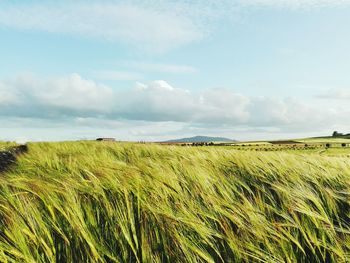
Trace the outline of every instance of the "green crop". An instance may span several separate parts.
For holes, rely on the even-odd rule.
[[[28,153],[20,155],[10,170],[0,175],[0,262],[215,262],[348,262],[350,255],[350,159],[344,156],[330,156],[313,153],[238,151],[231,147],[185,147],[103,142],[66,142],[62,143],[30,143]]]

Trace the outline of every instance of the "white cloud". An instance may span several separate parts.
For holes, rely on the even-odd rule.
[[[34,30],[52,33],[60,33],[74,35],[120,42],[154,51],[165,51],[201,39],[203,36],[204,32],[194,20],[187,16],[169,9],[160,8],[153,5],[138,4],[130,2],[121,3],[112,1],[101,3],[96,1],[88,2],[75,2],[63,1],[65,2],[53,4],[23,4],[3,5],[0,9],[0,25],[7,27],[11,27],[26,30]]]
[[[85,125],[88,119],[112,122],[126,121],[135,122],[164,123],[169,122],[182,123],[193,127],[198,126],[215,129],[222,127],[249,127],[253,129],[262,129],[277,130],[283,132],[317,130],[327,128],[346,123],[349,110],[325,103],[320,106],[310,102],[306,103],[292,98],[278,98],[246,96],[227,89],[214,89],[198,92],[193,92],[172,86],[164,80],[160,80],[149,83],[137,83],[135,88],[119,90],[83,78],[75,73],[66,77],[46,79],[30,76],[22,76],[9,80],[0,81],[0,94],[7,94],[6,100],[0,100],[0,117],[7,118],[49,119],[53,122],[67,122],[75,120],[76,125]]]
[[[2,105],[13,104],[17,102],[17,95],[15,91],[11,90],[8,86],[3,83],[0,83],[0,105]]]
[[[92,81],[81,78],[78,74],[73,74],[69,76],[59,78],[43,79],[28,75],[24,76],[20,76],[16,78],[0,82],[0,94],[7,92],[7,97],[11,99],[12,103],[0,100],[0,108],[3,107],[3,114],[28,114],[39,115],[52,113],[57,115],[56,111],[69,111],[66,114],[70,111],[79,112],[108,112],[114,103],[113,98],[113,90],[105,85],[98,84]]]
[[[169,0],[145,0],[113,1],[109,0],[101,1],[66,1],[39,3],[15,3],[8,1],[0,2],[0,27],[16,28],[20,30],[39,31],[51,33],[78,36],[121,43],[154,52],[163,52],[201,40],[208,36],[219,23],[216,22],[238,18],[241,14],[243,9],[254,7],[301,9],[309,9],[323,7],[350,5],[350,0],[222,0],[190,1],[184,0],[175,1]],[[135,66],[143,70],[176,73],[192,73],[197,70],[189,66],[181,66],[162,64],[143,63]]]
[[[140,83],[141,82],[136,83],[136,85],[137,89],[143,91],[147,91],[147,90],[159,92],[166,91],[173,91],[175,90],[170,84],[163,80],[157,80],[148,84]]]
[[[341,100],[345,101],[350,100],[350,89],[340,89],[332,88],[334,89],[330,89],[320,94],[317,94],[316,97],[318,98],[332,100]]]
[[[113,93],[112,89],[104,85],[97,84],[94,82],[82,78],[77,74],[72,74],[70,76],[53,80],[49,80],[44,83],[39,83],[39,85],[35,87],[35,95],[37,99],[43,103],[60,107],[65,107],[77,110],[84,109],[88,110],[107,111],[111,107],[113,102],[111,97]],[[40,87],[40,84],[46,85]]]

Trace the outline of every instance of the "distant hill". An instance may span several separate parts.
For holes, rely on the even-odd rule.
[[[177,139],[165,141],[163,142],[170,143],[185,143],[202,142],[234,142],[237,140],[228,139],[230,138],[218,137],[199,136],[193,136],[195,137],[183,138]]]

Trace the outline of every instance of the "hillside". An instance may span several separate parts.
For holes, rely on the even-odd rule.
[[[322,156],[316,153],[290,152],[260,152],[235,150],[231,147],[188,147],[106,142],[73,142],[69,143],[29,143],[28,152],[17,156],[17,160],[10,170],[1,174],[0,195],[0,262],[319,262],[346,262],[350,253],[349,195],[350,191],[350,158],[340,156]]]
[[[230,139],[222,137],[218,137],[200,136],[193,136],[195,137],[183,138],[177,139],[165,141],[165,142],[170,143],[184,143],[209,142],[234,142],[235,140]]]

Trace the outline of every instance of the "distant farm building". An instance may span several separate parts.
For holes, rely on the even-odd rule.
[[[116,141],[115,138],[97,138],[96,141],[114,141],[112,142]]]

